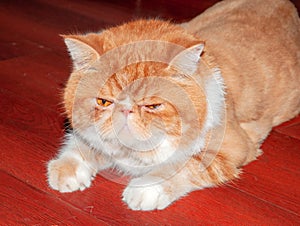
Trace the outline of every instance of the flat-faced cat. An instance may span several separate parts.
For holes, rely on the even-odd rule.
[[[300,112],[300,22],[295,8],[288,0],[224,0],[189,22],[180,25],[160,20],[139,20],[108,29],[100,33],[63,36],[73,61],[73,71],[65,88],[64,101],[67,116],[71,122],[73,132],[67,135],[57,157],[48,163],[48,179],[50,187],[61,192],[70,192],[89,187],[93,178],[99,171],[112,167],[133,178],[123,192],[123,199],[132,210],[144,210],[163,209],[182,196],[192,191],[222,184],[239,176],[240,167],[255,159],[261,153],[259,149],[261,142],[265,139],[272,127],[292,118]]]

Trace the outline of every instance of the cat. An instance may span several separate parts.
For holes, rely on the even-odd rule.
[[[48,180],[50,187],[61,192],[70,192],[87,188],[97,173],[109,168],[114,168],[132,178],[122,194],[124,202],[133,210],[147,210],[164,209],[176,200],[192,191],[223,184],[238,177],[242,167],[255,159],[262,153],[260,146],[273,127],[296,116],[300,110],[300,21],[295,7],[288,0],[225,0],[218,3],[187,23],[177,24],[157,19],[137,20],[96,33],[63,36],[73,62],[73,71],[67,83],[64,93],[64,104],[67,118],[70,120],[73,131],[66,135],[64,144],[55,158],[48,163]]]

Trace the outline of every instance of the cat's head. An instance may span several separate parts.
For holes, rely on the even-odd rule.
[[[155,20],[141,20],[110,29],[98,34],[76,35],[65,36],[65,41],[73,61],[73,71],[65,90],[64,101],[67,114],[71,121],[74,130],[93,147],[102,149],[112,156],[123,158],[129,157],[138,158],[142,165],[162,163],[176,154],[181,157],[190,155],[200,150],[204,145],[206,132],[221,121],[221,111],[223,104],[223,89],[220,75],[216,69],[211,68],[200,58],[203,53],[204,43],[197,38],[187,33],[181,28],[166,22]]]

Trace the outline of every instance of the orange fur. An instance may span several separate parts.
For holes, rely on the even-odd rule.
[[[138,20],[105,30],[101,33],[92,33],[84,35],[69,35],[64,37],[73,61],[74,68],[65,90],[64,100],[67,116],[71,121],[74,132],[66,137],[66,145],[62,148],[58,158],[51,161],[48,166],[49,185],[53,188],[64,192],[87,188],[91,179],[96,172],[108,167],[114,167],[133,177],[123,194],[123,199],[131,209],[140,210],[162,209],[190,191],[218,185],[238,177],[240,167],[252,161],[261,153],[259,146],[273,127],[297,115],[300,110],[300,24],[298,15],[292,4],[286,0],[224,0],[189,22],[179,25],[159,20]],[[107,107],[100,106],[96,101],[98,97],[113,103]]]

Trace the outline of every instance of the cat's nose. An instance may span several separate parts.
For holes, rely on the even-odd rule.
[[[133,113],[133,110],[129,109],[125,109],[121,110],[124,114],[126,117],[131,113]]]

